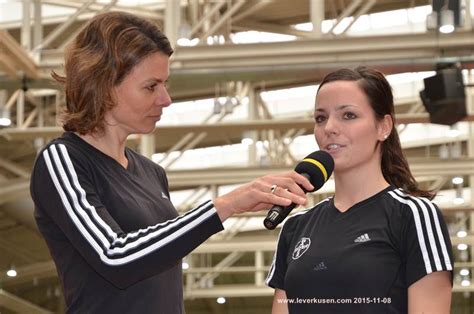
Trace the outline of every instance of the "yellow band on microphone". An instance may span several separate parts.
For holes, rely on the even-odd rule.
[[[327,172],[323,164],[318,161],[314,159],[309,158],[305,158],[304,160],[303,158],[303,162],[308,162],[313,164],[319,168],[323,174],[324,176],[324,181],[327,181],[328,177]]]

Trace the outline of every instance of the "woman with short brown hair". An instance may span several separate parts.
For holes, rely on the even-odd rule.
[[[125,146],[129,134],[145,134],[153,131],[163,112],[171,103],[166,86],[169,74],[169,56],[173,53],[169,41],[154,24],[130,14],[114,12],[95,16],[78,35],[66,52],[65,77],[55,74],[54,77],[65,85],[66,107],[64,118],[65,134],[46,145],[37,158],[31,177],[31,194],[35,204],[35,216],[39,229],[46,241],[57,268],[64,291],[68,313],[184,313],[183,302],[181,259],[212,235],[223,229],[222,222],[233,214],[270,208],[272,204],[284,205],[305,203],[305,197],[301,187],[312,191],[312,185],[295,171],[259,178],[211,201],[204,202],[180,217],[170,200],[165,169]]]

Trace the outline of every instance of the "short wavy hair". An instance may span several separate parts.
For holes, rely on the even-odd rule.
[[[147,20],[128,13],[120,12],[108,12],[94,17],[86,25],[67,48],[65,54],[65,76],[59,75],[53,71],[52,75],[55,80],[64,86],[66,97],[66,107],[62,114],[63,129],[67,131],[77,132],[82,135],[90,133],[102,133],[105,129],[105,113],[116,105],[112,88],[121,83],[137,64],[152,53],[160,52],[168,57],[172,55],[173,50],[168,39],[153,22]]]

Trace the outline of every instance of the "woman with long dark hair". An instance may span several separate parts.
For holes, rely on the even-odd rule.
[[[288,219],[281,231],[275,257],[266,283],[276,289],[273,305],[273,313],[446,313],[450,312],[453,262],[449,235],[441,213],[435,204],[430,201],[434,195],[419,188],[404,157],[395,125],[394,103],[391,88],[383,74],[373,69],[361,67],[354,70],[342,69],[328,74],[320,84],[316,97],[314,134],[319,147],[333,156],[335,164],[334,172],[335,190],[334,196],[322,201],[313,208],[299,213]]]

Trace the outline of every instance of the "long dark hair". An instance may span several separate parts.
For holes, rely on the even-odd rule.
[[[378,121],[382,120],[386,114],[390,115],[394,125],[387,139],[381,142],[381,167],[384,178],[392,185],[402,189],[412,195],[424,197],[431,199],[436,195],[433,192],[420,189],[409,168],[408,163],[403,153],[401,146],[399,137],[395,125],[394,101],[391,87],[383,74],[377,70],[364,67],[358,67],[354,70],[348,69],[343,69],[337,70],[326,75],[320,84],[319,90],[324,84],[335,81],[355,81],[366,95]]]

